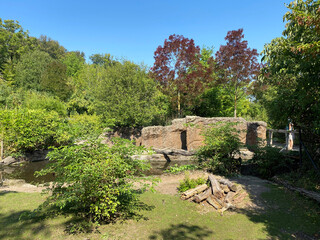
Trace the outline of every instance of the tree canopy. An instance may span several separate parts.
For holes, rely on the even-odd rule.
[[[320,122],[320,107],[319,103],[320,95],[320,83],[319,79],[320,59],[320,29],[319,25],[320,21],[320,2],[309,0],[305,1],[299,0],[289,4],[287,7],[291,10],[285,14],[284,19],[287,23],[282,37],[276,38],[270,43],[265,46],[263,53],[266,64],[263,70],[264,76],[264,84],[269,86],[269,94],[270,98],[266,100],[269,112],[273,117],[274,121],[276,121],[280,124],[285,124],[288,118],[293,119],[295,123],[306,127],[319,130]]]
[[[248,48],[248,42],[242,39],[244,38],[243,29],[229,31],[224,39],[227,41],[227,45],[222,45],[219,50],[216,54],[216,59],[220,70],[218,80],[219,83],[224,85],[232,95],[234,99],[234,117],[238,116],[237,115],[237,103],[244,95],[251,81],[255,80],[260,72],[260,65],[257,58],[259,54],[258,54],[256,49],[252,49]]]
[[[208,83],[212,74],[213,58],[209,57],[206,61],[206,64],[201,63],[200,58],[200,47],[195,45],[193,39],[188,39],[181,35],[176,35],[174,34],[169,36],[169,38],[165,40],[163,46],[159,46],[155,52],[154,55],[155,62],[151,70],[153,78],[160,83],[162,91],[170,96],[171,102],[180,117],[182,114],[182,108],[188,109],[193,104],[196,97],[204,91],[205,84]]]

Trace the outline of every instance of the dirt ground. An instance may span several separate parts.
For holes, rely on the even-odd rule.
[[[265,203],[261,197],[261,193],[269,191],[269,187],[266,185],[271,182],[256,177],[250,176],[238,176],[228,179],[236,184],[241,188],[240,192],[235,199],[235,204],[237,208],[253,208],[257,210],[265,210]],[[160,182],[155,188],[159,193],[174,195],[178,194],[177,188],[182,180],[186,177],[184,173],[179,174],[164,174],[160,176]],[[189,175],[190,178],[200,178],[198,177],[207,178],[209,173],[203,171],[192,171]],[[204,208],[208,207],[205,203]],[[209,209],[213,209],[210,205]],[[219,178],[221,176],[215,176]]]

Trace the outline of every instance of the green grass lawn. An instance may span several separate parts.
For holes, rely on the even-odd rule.
[[[32,211],[45,199],[38,193],[8,193],[0,192],[0,239],[66,239],[181,239],[195,240],[208,239],[307,239],[302,237],[307,236],[320,239],[320,214],[320,207],[313,202],[293,193],[285,191],[279,187],[269,185],[270,191],[263,193],[262,198],[266,208],[262,210],[240,210],[236,212],[227,212],[222,216],[215,212],[204,212],[199,205],[185,201],[180,200],[178,196],[174,196],[148,192],[141,195],[141,200],[153,208],[141,212],[144,217],[138,221],[133,220],[100,226],[96,232],[71,235],[65,231],[72,218],[60,216],[52,219],[42,220],[27,220],[19,221],[20,213]]]

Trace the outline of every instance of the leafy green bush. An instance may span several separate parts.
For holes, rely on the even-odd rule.
[[[150,167],[140,160],[132,159],[130,156],[141,153],[145,148],[133,145],[130,141],[122,139],[115,139],[112,148],[100,143],[100,141],[92,141],[82,145],[67,146],[57,149],[49,153],[50,162],[49,167],[39,172],[38,175],[55,174],[56,178],[49,188],[51,194],[40,208],[50,209],[57,214],[72,213],[79,217],[84,218],[91,222],[109,222],[121,218],[132,216],[140,206],[137,191],[132,188],[137,179],[133,176],[140,171],[148,169]]]
[[[204,184],[208,181],[207,180],[203,178],[191,179],[190,180],[189,174],[190,173],[186,172],[184,180],[180,181],[180,186],[179,184],[178,190],[179,192],[183,192],[196,187],[200,185]]]
[[[63,130],[65,123],[64,119],[60,118],[57,112],[53,111],[49,112],[42,110],[14,109],[16,110],[4,110],[0,111],[0,137],[3,139],[6,152],[12,153],[38,150],[68,142],[70,138],[69,134]]]
[[[268,147],[269,146],[263,147],[258,147],[256,146],[254,150],[254,155],[250,162],[251,163],[255,165],[255,173],[259,176],[265,178],[270,178],[277,174],[283,173],[286,172],[291,171],[293,168],[294,161],[287,156],[287,155],[280,153],[278,148]]]
[[[238,159],[235,159],[235,154],[239,153],[239,148],[241,147],[241,143],[239,139],[239,131],[234,127],[235,123],[223,123],[219,122],[221,123],[214,124],[209,128],[204,128],[202,134],[204,137],[204,144],[206,145],[200,147],[196,153],[196,156],[200,165],[201,166],[210,170],[214,172],[225,174],[230,174],[238,172],[241,164]]]
[[[61,116],[66,116],[67,114],[67,109],[64,102],[63,102],[57,98],[50,95],[44,92],[31,91],[27,92],[24,98],[23,105],[25,108],[32,109],[40,109],[48,111],[55,111]]]
[[[164,171],[164,172],[169,173],[177,173],[188,170],[195,170],[200,168],[197,165],[191,164],[178,166],[178,164],[174,164],[176,165],[172,166]]]
[[[96,138],[101,134],[103,130],[103,129],[108,126],[102,122],[102,120],[101,116],[94,115],[80,114],[82,115],[76,114],[75,115],[71,115],[69,119],[68,120],[68,131],[72,136],[73,140],[77,141],[81,140],[85,140],[91,138]]]

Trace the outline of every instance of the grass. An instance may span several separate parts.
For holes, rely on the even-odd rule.
[[[74,220],[70,217],[64,217],[60,216],[52,219],[40,220],[29,220],[19,221],[20,214],[24,212],[30,212],[43,201],[44,197],[37,193],[8,193],[0,192],[0,239],[17,239],[21,240],[28,239],[121,239],[185,239],[189,240],[220,239],[295,239],[295,236],[313,236],[316,240],[320,238],[320,213],[320,207],[315,203],[300,196],[273,185],[268,185],[270,191],[263,193],[261,198],[267,208],[263,210],[240,210],[236,212],[225,212],[224,217],[213,211],[205,212],[200,205],[180,200],[178,196],[174,196],[148,192],[141,195],[141,201],[155,208],[148,210],[142,211],[144,218],[139,220],[131,220],[100,226],[96,232],[84,234],[72,235],[65,232],[66,226]]]

